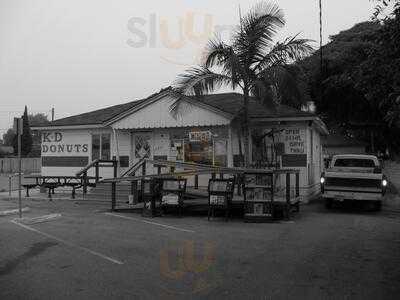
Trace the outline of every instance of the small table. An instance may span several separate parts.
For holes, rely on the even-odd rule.
[[[39,186],[42,186],[48,189],[48,197],[51,198],[51,194],[55,193],[55,189],[61,186],[68,186],[73,188],[72,193],[72,198],[75,199],[75,193],[77,188],[83,185],[83,177],[73,176],[52,176],[32,175],[28,175],[23,178],[31,179],[35,179],[36,184],[31,184],[23,185],[27,190],[27,194],[29,198],[29,189]],[[86,177],[86,180],[91,180],[96,179],[96,177]],[[96,186],[89,183],[88,186]]]

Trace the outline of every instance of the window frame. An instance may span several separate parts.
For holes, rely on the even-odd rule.
[[[111,160],[111,137],[112,139],[111,133],[108,133],[101,132],[97,133],[92,133],[91,136],[91,161],[93,161],[97,159],[102,160]],[[103,136],[107,136],[108,140],[109,148],[108,146],[109,158],[107,159],[103,159],[103,151],[107,151],[107,149],[102,149],[104,148],[103,141]],[[96,159],[94,156],[93,150],[94,146],[94,142],[93,144],[94,138],[96,136],[98,136],[99,143],[98,147],[98,156]]]

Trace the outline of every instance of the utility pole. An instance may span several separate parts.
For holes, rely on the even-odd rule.
[[[320,100],[322,103],[323,93],[322,83],[323,81],[323,48],[322,50],[323,44],[323,19],[322,4],[322,0],[319,0],[319,20],[320,26],[319,30],[320,38]]]
[[[15,129],[17,135],[18,151],[18,193],[19,213],[19,217],[22,218],[22,210],[21,191],[21,184],[22,168],[21,147],[21,138],[23,131],[23,122],[22,118],[14,118],[14,131]]]

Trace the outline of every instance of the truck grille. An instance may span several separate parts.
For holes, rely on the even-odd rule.
[[[354,178],[337,178],[327,177],[325,185],[328,186],[333,186],[354,187],[364,187],[377,188],[381,188],[381,180],[379,179],[362,179]]]

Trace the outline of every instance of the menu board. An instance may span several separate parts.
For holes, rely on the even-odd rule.
[[[305,154],[306,152],[305,147],[306,133],[304,129],[286,129],[284,132],[285,137],[284,137],[286,148],[287,149],[286,154]]]

